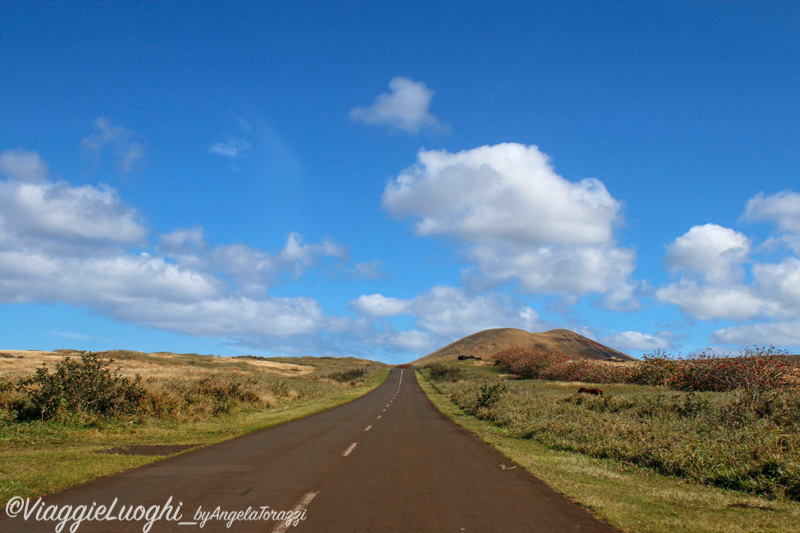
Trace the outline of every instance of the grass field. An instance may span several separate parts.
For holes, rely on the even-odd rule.
[[[800,442],[791,398],[784,398],[787,418],[756,416],[736,408],[737,393],[687,393],[649,386],[622,384],[602,384],[603,397],[577,395],[577,390],[588,383],[513,379],[485,362],[464,361],[449,363],[430,380],[430,370],[419,371],[426,391],[440,410],[554,487],[588,507],[624,531],[672,532],[697,531],[797,531],[800,523],[800,504],[795,491],[800,480]],[[774,415],[783,411],[777,404]]]
[[[266,359],[249,357],[225,358],[192,354],[150,354],[122,351],[97,354],[104,363],[113,358],[108,370],[119,368],[116,378],[132,380],[137,373],[143,376],[140,385],[145,392],[133,409],[117,415],[100,414],[84,409],[59,411],[48,417],[25,419],[21,413],[33,402],[14,385],[45,362],[50,377],[56,374],[58,364],[67,354],[73,362],[81,359],[78,352],[3,352],[6,356],[0,381],[0,506],[13,496],[27,497],[46,494],[69,486],[159,460],[171,454],[219,442],[280,423],[310,415],[352,400],[376,388],[388,376],[388,367],[380,363],[352,358],[314,358]],[[28,387],[38,392],[43,387],[37,383]]]

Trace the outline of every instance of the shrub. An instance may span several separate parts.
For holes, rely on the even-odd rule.
[[[22,420],[29,420],[34,418],[49,419],[58,417],[66,413],[78,413],[117,416],[134,412],[148,393],[140,383],[141,379],[138,375],[132,380],[120,375],[118,369],[112,371],[108,368],[113,360],[106,361],[99,359],[94,353],[82,353],[79,359],[65,357],[57,363],[53,373],[44,365],[36,370],[33,375],[18,382],[17,389],[25,395],[25,404],[16,417]]]
[[[440,363],[432,363],[426,367],[431,381],[444,381],[457,382],[462,376],[462,371],[458,368]]]
[[[644,385],[664,385],[665,381],[674,373],[678,363],[668,354],[660,350],[657,350],[649,354],[643,355],[643,361],[635,366],[632,371],[629,382]]]
[[[559,352],[543,352],[533,351],[521,348],[513,348],[499,352],[495,356],[496,359],[504,369],[510,373],[525,379],[536,379],[542,377],[542,373],[549,373],[550,376],[555,376],[558,365],[564,365],[569,359]],[[552,377],[542,379],[553,379]]]
[[[476,398],[475,405],[476,409],[489,408],[494,407],[500,399],[502,394],[506,389],[505,385],[501,383],[484,383],[480,388]]]
[[[720,392],[740,389],[758,395],[768,391],[792,386],[789,377],[792,366],[780,357],[786,353],[771,347],[754,347],[745,349],[741,356],[733,357],[728,354],[716,354],[710,351],[704,351],[693,358],[679,361],[670,375],[664,380],[664,384],[673,389],[687,391],[715,391]]]
[[[508,372],[522,378],[603,383],[610,382],[665,386],[672,389],[688,392],[712,391],[723,392],[741,389],[752,393],[756,396],[764,394],[768,391],[795,387],[791,378],[794,367],[787,359],[782,357],[786,353],[773,347],[752,347],[744,350],[741,355],[735,357],[728,354],[717,354],[710,351],[705,351],[689,359],[675,359],[665,352],[657,351],[644,356],[643,362],[628,364],[613,364],[603,361],[581,358],[570,358],[558,352],[540,352],[519,348],[502,351],[495,355],[497,362]]]
[[[352,369],[346,370],[338,372],[334,372],[327,375],[327,377],[334,380],[339,382],[346,383],[352,382],[365,376],[365,372],[364,368],[354,368]]]

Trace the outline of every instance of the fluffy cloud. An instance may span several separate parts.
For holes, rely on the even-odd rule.
[[[750,250],[750,240],[744,235],[731,229],[712,224],[708,224],[701,226],[695,226],[667,247],[666,265],[673,270],[682,270],[686,272],[701,275],[708,281],[712,283],[726,283],[741,279],[743,273],[740,265],[746,260]]]
[[[124,127],[112,124],[108,119],[101,117],[92,122],[96,129],[95,133],[83,139],[82,144],[83,148],[95,158],[99,158],[104,150],[109,149],[113,151],[120,171],[125,174],[129,173],[133,167],[144,155],[144,147],[136,141],[132,140],[133,133]]]
[[[756,342],[779,343],[778,338],[797,343],[797,336],[788,333],[790,326],[800,315],[800,258],[784,254],[785,250],[779,250],[780,260],[775,262],[760,261],[754,255],[750,239],[740,232],[712,224],[694,227],[667,247],[665,263],[672,271],[680,273],[680,279],[656,291],[656,299],[679,306],[683,312],[701,319],[727,319],[737,321],[760,319],[783,320],[778,322],[734,326],[717,331],[712,338],[715,342],[733,344],[748,344]],[[790,190],[771,196],[759,194],[747,203],[744,220],[772,220],[780,233],[780,240],[770,237],[772,243],[783,241],[791,251],[797,252],[796,244],[800,235],[800,196]]]
[[[242,245],[207,246],[201,228],[183,229],[159,236],[157,254],[130,251],[131,246],[147,248],[148,229],[137,212],[123,203],[115,189],[47,181],[46,166],[35,152],[12,151],[0,154],[0,168],[10,179],[0,182],[0,303],[59,302],[82,307],[135,325],[193,335],[258,340],[270,336],[316,335],[321,331],[342,331],[348,327],[347,320],[327,316],[316,301],[307,297],[281,298],[267,295],[268,286],[283,276],[298,277],[330,258],[343,262],[348,260],[346,248],[326,238],[317,243],[304,243],[299,234],[290,234],[283,249],[271,254]]]
[[[4,227],[13,231],[17,239],[26,242],[28,246],[39,247],[45,243],[49,246],[61,246],[104,242],[130,245],[141,241],[147,233],[136,212],[122,203],[116,191],[107,187],[81,186],[77,187],[64,183],[55,183],[46,181],[28,182],[7,181],[0,183],[0,218]]]
[[[416,319],[416,329],[408,331],[396,331],[387,325],[388,330],[365,335],[365,341],[377,345],[389,345],[417,353],[429,352],[467,335],[486,329],[502,327],[514,327],[534,332],[542,324],[536,311],[507,297],[495,294],[470,294],[461,288],[446,286],[437,286],[411,300],[399,299],[376,294],[362,296],[350,302],[350,306],[362,315],[371,318],[377,318],[401,315],[413,315]]]
[[[539,317],[535,310],[495,294],[479,295],[470,295],[460,288],[438,285],[415,299],[410,308],[412,313],[418,318],[417,323],[418,327],[441,337],[456,339],[481,330],[500,327],[517,327],[521,329],[532,330],[539,324]]]
[[[606,337],[602,340],[602,343],[624,352],[629,351],[640,351],[645,352],[660,349],[668,349],[672,348],[672,341],[669,335],[652,335],[634,331],[626,331]]]
[[[379,95],[370,107],[353,109],[350,114],[352,119],[374,125],[388,126],[404,130],[416,134],[424,127],[439,127],[439,122],[429,111],[430,104],[434,94],[423,82],[416,82],[406,77],[394,77],[389,84],[390,92]]]
[[[400,174],[384,191],[382,205],[392,216],[413,218],[417,236],[448,236],[466,245],[464,256],[477,264],[478,274],[491,284],[517,280],[521,290],[575,296],[593,293],[605,294],[607,304],[616,308],[631,306],[635,285],[630,279],[635,259],[633,251],[617,246],[613,238],[614,226],[621,221],[621,205],[598,179],[589,178],[573,183],[556,174],[545,155],[537,147],[507,143],[482,147],[453,154],[445,151],[420,151],[416,165]]]
[[[711,337],[712,342],[723,344],[744,346],[751,345],[794,346],[800,346],[800,320],[748,324],[724,328],[713,333]]]
[[[748,202],[743,219],[755,221],[773,221],[782,233],[780,239],[787,243],[793,250],[795,254],[800,254],[800,194],[793,191],[785,191],[768,197],[760,193]]]
[[[411,301],[388,297],[378,294],[373,294],[371,295],[363,295],[349,303],[350,307],[354,309],[361,315],[375,318],[380,317],[399,315],[408,313],[411,307]]]
[[[656,296],[658,300],[679,306],[683,312],[704,320],[721,318],[733,320],[745,320],[759,316],[767,310],[768,304],[750,287],[739,285],[728,286],[706,285],[690,280],[683,280],[656,291]]]
[[[298,233],[290,233],[283,249],[274,255],[242,244],[222,245],[210,248],[205,241],[201,228],[177,230],[159,237],[159,251],[182,266],[209,273],[222,272],[233,282],[239,293],[254,296],[264,293],[269,286],[280,281],[282,277],[299,278],[311,269],[319,266],[327,258],[333,258],[343,262],[348,261],[348,253],[345,247],[326,238],[315,244],[306,244]]]
[[[41,160],[38,153],[20,150],[12,150],[0,154],[0,172],[12,180],[19,181],[27,181],[34,182],[44,180],[48,172],[48,168],[45,162]]]
[[[569,182],[554,172],[546,156],[534,146],[507,143],[493,146],[485,146],[453,154],[443,151],[421,151],[418,155],[418,164],[400,174],[397,179],[386,187],[383,197],[383,205],[394,217],[411,216],[416,218],[415,232],[421,236],[439,235],[452,236],[466,242],[499,241],[536,246],[557,244],[586,245],[605,244],[611,240],[614,221],[619,217],[620,205],[608,192],[599,180],[589,178],[577,183]]]

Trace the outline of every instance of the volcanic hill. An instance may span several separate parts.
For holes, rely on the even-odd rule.
[[[557,351],[569,356],[603,360],[634,361],[634,358],[566,329],[556,329],[541,333],[533,333],[513,328],[498,328],[481,331],[454,342],[430,354],[416,360],[412,364],[419,365],[439,361],[455,360],[462,355],[488,359],[498,352],[506,349],[518,347],[531,349],[543,352]]]

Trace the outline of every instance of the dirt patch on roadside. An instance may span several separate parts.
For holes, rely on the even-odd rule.
[[[126,455],[161,456],[167,456],[175,454],[191,448],[201,446],[198,444],[190,444],[186,445],[128,445],[101,450],[95,453],[105,454]]]

